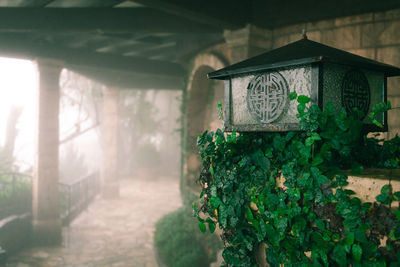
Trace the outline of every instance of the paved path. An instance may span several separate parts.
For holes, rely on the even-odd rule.
[[[120,181],[121,189],[121,198],[114,200],[106,200],[98,198],[67,228],[63,228],[63,244],[59,247],[38,247],[25,250],[11,258],[7,266],[12,267],[25,267],[29,266],[38,267],[68,266],[77,267],[91,266],[96,267],[101,266],[120,267],[124,266],[141,267],[158,267],[153,251],[153,240],[155,224],[162,216],[182,206],[179,191],[179,180],[166,177],[151,181],[137,180],[124,180]]]

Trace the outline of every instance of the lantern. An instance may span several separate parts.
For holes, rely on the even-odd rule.
[[[224,127],[225,131],[275,131],[293,131],[300,130],[297,115],[297,102],[288,100],[290,92],[295,92],[299,95],[308,96],[311,100],[311,104],[316,104],[322,109],[331,101],[338,112],[343,106],[349,113],[355,108],[360,110],[366,115],[371,112],[373,107],[378,103],[387,101],[387,77],[400,75],[400,68],[394,67],[309,40],[305,37],[298,41],[208,74],[209,79],[219,79],[225,81],[224,118]],[[369,117],[365,116],[363,120],[365,129],[369,131],[387,131],[387,112],[375,118],[385,127],[382,129],[373,125]]]

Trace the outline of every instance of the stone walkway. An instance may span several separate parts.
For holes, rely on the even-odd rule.
[[[121,198],[114,200],[105,200],[99,197],[80,216],[76,218],[70,226],[63,229],[63,244],[59,247],[40,247],[27,249],[11,258],[6,266],[13,267],[25,267],[29,266],[38,267],[69,266],[74,267],[96,267],[101,266],[120,267],[124,266],[141,267],[158,267],[153,250],[153,239],[156,222],[164,215],[182,206],[179,189],[179,180],[166,177],[151,181],[135,180],[120,180]]]

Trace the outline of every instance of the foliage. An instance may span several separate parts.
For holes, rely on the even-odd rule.
[[[0,174],[0,220],[8,216],[13,215],[20,214],[31,211],[32,200],[31,185],[31,177],[19,174],[9,173]]]
[[[216,260],[216,253],[222,246],[222,245],[216,236],[204,235],[197,231],[196,219],[192,217],[190,208],[186,207],[183,207],[175,211],[166,215],[156,224],[155,239],[155,246],[163,263],[170,267],[187,267],[185,266],[202,267],[207,266],[212,262]]]
[[[214,231],[217,225],[223,229],[222,238],[225,244],[223,255],[226,264],[230,266],[256,266],[255,253],[260,244],[265,244],[266,259],[270,266],[278,266],[282,263],[286,266],[398,266],[400,262],[400,211],[398,207],[391,209],[391,202],[400,200],[400,192],[394,192],[390,183],[384,186],[375,203],[364,203],[358,198],[354,196],[355,192],[345,188],[348,177],[345,170],[351,169],[351,174],[361,174],[364,166],[371,167],[399,168],[400,148],[400,138],[396,137],[389,141],[377,140],[369,137],[362,131],[361,112],[355,110],[350,115],[343,109],[337,112],[332,104],[328,104],[323,111],[316,105],[311,105],[308,97],[291,93],[290,99],[297,99],[301,131],[282,133],[238,133],[225,134],[220,130],[204,133],[197,139],[204,167],[199,179],[204,189],[200,196],[202,205],[198,210],[195,206],[201,232],[205,231],[207,225],[210,232]],[[387,105],[382,104],[373,110],[375,114],[388,109]]]

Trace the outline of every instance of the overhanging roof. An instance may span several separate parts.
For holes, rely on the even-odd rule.
[[[322,61],[342,64],[360,68],[370,69],[380,71],[386,74],[388,76],[400,76],[400,69],[396,67],[353,54],[349,53],[345,51],[321,44],[305,38],[257,56],[232,65],[217,71],[209,73],[207,77],[214,79],[225,79],[228,77],[245,73],[256,72],[272,69]]]
[[[243,27],[248,23],[265,28],[270,28],[343,16],[400,8],[400,0],[385,0],[384,4],[375,0],[268,0],[205,0],[201,1],[183,0],[137,0],[133,1],[113,0],[0,0],[0,55],[27,58],[32,59],[36,57],[52,57],[64,61],[68,67],[93,75],[97,80],[100,76],[107,85],[154,88],[182,88],[188,59],[195,54],[209,46],[223,41],[223,30]],[[118,79],[111,79],[111,73],[117,75]]]

